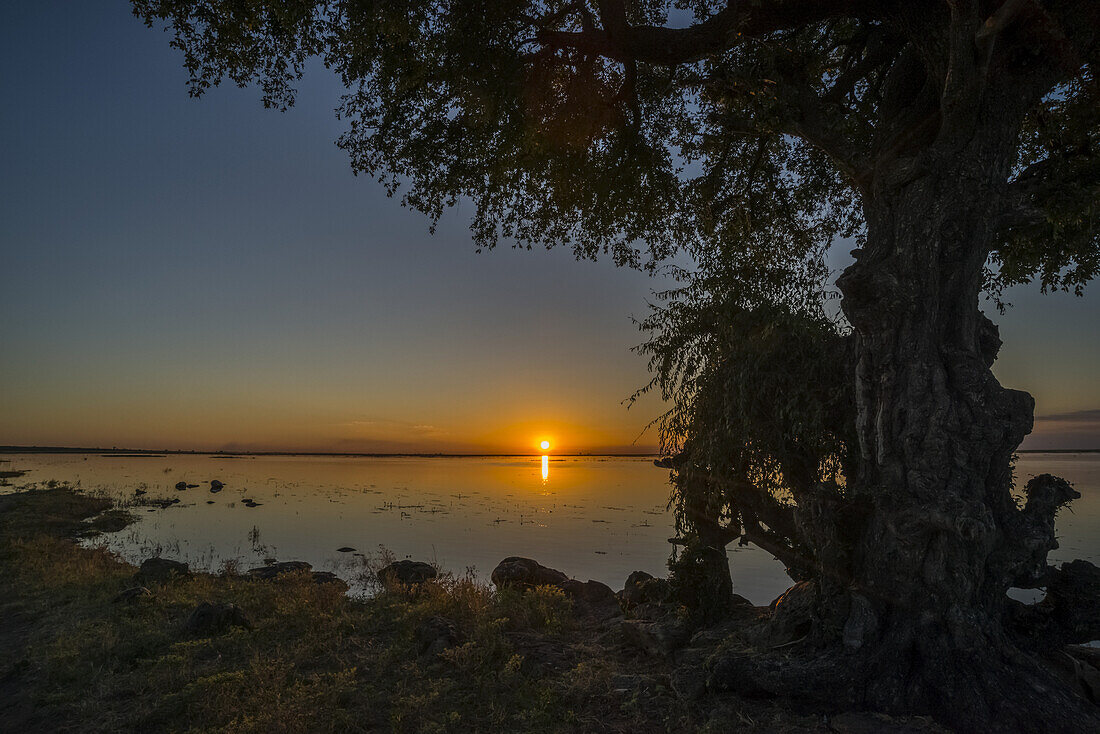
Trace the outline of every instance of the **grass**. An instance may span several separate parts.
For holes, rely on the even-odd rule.
[[[79,547],[71,538],[119,525],[125,513],[110,509],[110,502],[61,487],[0,496],[0,615],[9,622],[0,635],[0,719],[8,730],[106,732],[289,732],[312,731],[487,732],[662,731],[684,719],[671,694],[648,708],[612,692],[610,680],[621,664],[573,617],[570,604],[559,590],[547,588],[527,593],[497,592],[473,579],[446,576],[417,590],[392,589],[368,599],[349,599],[336,585],[312,583],[307,575],[282,577],[278,582],[253,582],[232,574],[199,574],[152,589],[154,595],[131,602],[113,601],[120,591],[133,585],[134,568],[102,549]],[[234,629],[212,636],[193,636],[182,631],[182,622],[200,601],[233,602],[243,609],[255,629]],[[420,653],[416,632],[423,621],[444,616],[458,627],[461,643],[431,658]]]
[[[350,598],[335,584],[314,584],[308,574],[282,576],[272,583],[243,579],[231,563],[222,573],[178,578],[133,601],[116,601],[119,592],[133,586],[134,568],[102,548],[83,548],[73,540],[115,530],[131,518],[108,499],[93,497],[50,481],[42,488],[0,496],[0,730],[16,732],[408,732],[412,733],[543,732],[770,732],[837,732],[821,716],[795,714],[781,703],[712,695],[688,704],[670,690],[671,661],[654,659],[623,645],[619,631],[574,618],[572,606],[560,590],[498,591],[471,578],[446,575],[417,589],[381,588],[370,598]],[[186,633],[183,623],[199,603],[232,602],[245,612],[253,629],[230,628],[216,635]],[[425,654],[417,630],[432,617],[445,617],[458,629],[458,643],[438,654]]]

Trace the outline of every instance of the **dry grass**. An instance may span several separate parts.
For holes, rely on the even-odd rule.
[[[81,548],[66,538],[89,531],[88,518],[108,510],[109,502],[60,488],[0,496],[0,615],[12,622],[0,634],[0,719],[9,730],[104,732],[303,732],[307,731],[492,732],[664,731],[683,715],[665,702],[659,716],[624,705],[607,683],[617,666],[573,618],[570,605],[560,591],[545,589],[530,593],[498,593],[470,578],[444,577],[415,591],[394,588],[364,601],[348,598],[333,584],[313,584],[307,575],[287,576],[276,582],[253,582],[230,573],[177,580],[132,603],[113,601],[118,592],[131,585],[135,569],[102,550]],[[201,601],[229,601],[242,607],[255,628],[199,637],[183,632],[182,622]],[[446,616],[459,628],[463,642],[435,657],[420,656],[416,636],[418,626],[431,616]],[[566,650],[564,667],[543,666],[517,639]]]

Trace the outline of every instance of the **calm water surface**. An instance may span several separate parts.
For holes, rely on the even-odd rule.
[[[281,456],[277,457],[225,457],[194,455],[154,457],[114,457],[82,454],[5,456],[11,468],[29,470],[15,485],[42,485],[51,480],[78,484],[85,491],[104,494],[125,503],[142,487],[145,499],[179,498],[182,502],[166,509],[132,508],[140,521],[121,532],[95,539],[133,563],[156,553],[188,562],[197,569],[218,570],[229,559],[246,568],[270,558],[305,561],[353,581],[366,556],[378,556],[380,546],[401,557],[433,561],[458,574],[472,568],[484,579],[506,555],[527,555],[580,579],[596,579],[618,589],[633,569],[665,574],[673,517],[667,512],[668,472],[639,457],[552,457],[402,458]],[[1100,454],[1025,454],[1016,465],[1021,485],[1033,475],[1049,471],[1072,481],[1083,496],[1058,521],[1062,548],[1051,554],[1053,562],[1082,557],[1100,564]],[[730,546],[730,557],[736,591],[759,604],[767,603],[790,584],[777,561],[759,549]],[[209,490],[213,478],[225,482],[225,489],[214,495]],[[173,487],[179,481],[201,485],[181,492]],[[364,555],[336,551],[345,545]],[[260,506],[246,507],[243,499],[254,499]]]

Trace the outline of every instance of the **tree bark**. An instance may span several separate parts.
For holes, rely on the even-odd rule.
[[[868,509],[852,564],[852,584],[861,601],[859,625],[845,630],[844,644],[861,651],[870,668],[865,704],[890,711],[929,711],[966,730],[1001,724],[1008,730],[1064,730],[1073,719],[1078,728],[1097,711],[1071,693],[1011,643],[1003,628],[1008,588],[1016,584],[1020,564],[1020,513],[1011,496],[1013,453],[1032,426],[1033,399],[1026,393],[1002,388],[990,370],[1000,344],[996,327],[978,310],[983,270],[994,235],[990,206],[1004,194],[1017,133],[1011,122],[990,120],[969,140],[931,151],[924,163],[905,175],[908,181],[871,193],[865,202],[868,244],[838,281],[844,295],[843,310],[859,336],[856,384],[861,475],[849,479],[849,497]],[[895,170],[883,178],[902,178]]]

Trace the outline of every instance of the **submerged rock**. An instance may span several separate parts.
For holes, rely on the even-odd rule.
[[[492,582],[499,588],[511,587],[525,589],[541,586],[559,586],[569,579],[563,572],[543,566],[532,559],[521,557],[508,557],[501,561],[493,571],[491,575]]]
[[[174,579],[181,578],[190,578],[191,574],[188,565],[185,563],[159,557],[155,557],[144,560],[134,577],[134,581],[141,585],[151,583],[164,584]]]
[[[201,602],[191,613],[183,626],[184,630],[192,634],[204,635],[223,632],[234,626],[252,630],[253,626],[241,608],[235,604],[226,603]]]
[[[384,567],[377,572],[378,579],[385,584],[415,585],[436,578],[437,570],[428,563],[404,559],[394,562]]]

